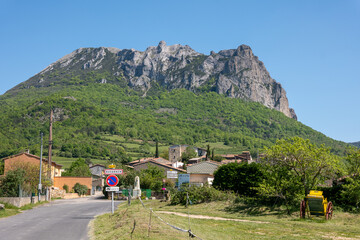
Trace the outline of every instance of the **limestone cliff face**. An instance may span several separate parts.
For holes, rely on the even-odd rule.
[[[283,112],[286,116],[296,119],[296,114],[289,106],[285,91],[280,84],[271,78],[263,63],[253,53],[249,46],[241,45],[237,49],[223,50],[217,53],[213,52],[208,56],[195,51],[188,46],[176,45],[169,46],[162,40],[158,46],[149,47],[143,52],[132,49],[100,48],[81,48],[60,59],[27,81],[9,91],[32,86],[37,87],[46,87],[63,82],[69,85],[69,75],[74,82],[74,76],[83,81],[95,81],[99,83],[115,83],[120,80],[128,86],[146,94],[155,84],[169,90],[177,88],[184,88],[194,92],[213,91],[235,98],[240,98],[261,103],[267,107]],[[107,73],[107,77],[99,79],[90,79],[86,73]]]

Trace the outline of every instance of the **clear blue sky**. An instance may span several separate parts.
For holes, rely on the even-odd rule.
[[[212,50],[216,51],[234,48],[242,44],[247,44],[265,65],[273,78],[285,87],[291,108],[295,109],[299,121],[335,139],[347,142],[360,141],[360,112],[359,108],[360,78],[360,0],[341,0],[255,1],[227,1],[196,0],[168,1],[147,0],[141,1],[84,1],[80,0],[72,1],[26,1],[0,0],[0,94],[31,77],[56,60],[80,47],[97,47],[101,46],[144,50],[149,46],[156,46],[161,39],[170,44],[188,44],[196,51],[207,54]]]

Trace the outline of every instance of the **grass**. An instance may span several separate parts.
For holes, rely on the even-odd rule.
[[[4,210],[0,210],[0,218],[2,218],[12,216],[22,212],[23,211],[32,209],[35,207],[42,205],[46,203],[48,203],[48,201],[41,201],[43,202],[38,202],[34,204],[31,203],[23,206],[19,208],[10,204],[6,203],[2,203],[5,205],[5,209]]]
[[[254,211],[244,208],[238,208],[240,211],[234,211],[233,203],[227,202],[215,202],[193,205],[188,208],[179,205],[173,206],[154,200],[145,201],[146,208],[152,208],[163,219],[167,222],[183,229],[189,229],[189,219],[185,217],[161,213],[161,211],[165,211],[186,213],[189,211],[191,215],[201,215],[226,218],[248,220],[241,222],[206,219],[190,219],[190,227],[192,232],[202,239],[360,239],[360,215],[334,211],[333,220],[326,221],[322,218],[306,219],[299,219],[297,211],[290,215],[284,214],[284,209],[271,209],[264,207],[258,207],[258,211]],[[165,224],[152,214],[150,237],[148,237],[148,225],[150,217],[149,210],[144,209],[138,200],[133,200],[129,208],[125,203],[120,205],[113,215],[107,214],[97,217],[93,223],[92,239],[118,239],[120,235],[122,239],[131,239],[131,232],[135,223],[135,229],[132,235],[132,239],[187,239],[189,234],[178,231]],[[253,221],[260,221],[261,223]]]
[[[70,158],[55,156],[53,156],[52,159],[58,164],[62,165],[62,169],[65,169],[70,167],[71,163],[77,160],[79,158]],[[110,161],[109,160],[95,159],[91,159],[92,163],[95,164],[100,164],[105,166],[109,165]]]
[[[20,213],[20,209],[10,204],[2,202],[0,202],[1,203],[5,205],[5,209],[1,210],[0,211],[0,218],[8,217]]]

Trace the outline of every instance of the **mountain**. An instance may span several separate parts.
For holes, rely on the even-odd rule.
[[[358,142],[348,143],[356,147],[360,148],[360,141]]]
[[[258,102],[271,109],[277,110],[292,118],[297,118],[294,110],[289,107],[285,91],[280,84],[271,78],[263,63],[253,53],[249,46],[241,45],[237,49],[223,50],[217,53],[213,52],[209,55],[198,53],[188,46],[176,45],[168,46],[162,40],[157,47],[149,47],[143,52],[132,49],[101,48],[80,48],[60,59],[28,80],[8,91],[9,95],[22,89],[31,87],[40,88],[58,85],[63,86],[93,83],[116,84],[123,87],[127,86],[142,93],[143,97],[161,88],[169,90],[180,88],[184,88],[195,93],[214,91],[232,98],[238,98]]]
[[[296,115],[288,106],[285,92],[278,83],[271,79],[263,64],[252,53],[250,48],[243,45],[234,50],[225,50],[208,56],[196,52],[189,47],[179,45],[167,46],[162,42],[156,47],[149,47],[146,51],[122,50],[111,48],[85,48],[79,49],[57,61],[36,75],[0,96],[0,158],[28,149],[34,154],[40,154],[40,144],[39,133],[43,132],[46,138],[48,132],[50,108],[54,110],[53,139],[53,152],[55,160],[61,164],[69,164],[69,160],[81,157],[98,161],[125,162],[130,160],[152,155],[157,141],[162,149],[174,144],[187,144],[205,148],[209,143],[216,153],[238,153],[247,149],[254,157],[265,147],[273,145],[278,139],[296,136],[308,139],[317,144],[325,144],[334,154],[344,155],[347,144],[334,140],[294,119]]]

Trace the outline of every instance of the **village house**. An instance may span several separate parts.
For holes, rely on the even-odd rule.
[[[160,157],[157,158],[149,157],[148,158],[144,158],[136,160],[133,161],[128,163],[127,165],[133,167],[135,165],[136,165],[140,163],[147,162],[149,160],[153,160],[159,163],[161,163],[167,165],[172,165],[172,163],[170,161]]]
[[[240,154],[231,154],[219,155],[225,159],[221,161],[221,163],[226,164],[234,162],[240,163],[244,163],[245,162],[250,164],[250,163],[254,162],[249,151],[244,151]]]
[[[203,185],[207,183],[207,184],[212,185],[212,182],[214,178],[214,173],[222,164],[219,162],[208,160],[210,161],[204,161],[191,165],[190,164],[187,168],[187,173],[190,174],[190,184]]]
[[[105,177],[104,170],[106,169],[105,166],[104,166],[100,164],[94,164],[96,165],[91,165],[89,168],[92,175],[92,195],[93,195],[97,192],[102,191],[103,188],[105,183],[104,179]]]
[[[40,157],[35,155],[33,155],[28,152],[24,152],[18,154],[7,157],[3,159],[4,163],[4,176],[9,171],[15,168],[21,164],[24,163],[28,163],[40,166]],[[51,177],[52,181],[53,181],[55,177],[61,177],[61,172],[62,165],[57,164],[56,162],[52,161],[51,164]],[[42,158],[42,164],[43,172],[47,173],[48,165],[48,159],[44,158]]]
[[[155,166],[160,168],[160,169],[164,170],[165,176],[168,170],[169,171],[176,171],[184,173],[186,173],[186,171],[182,169],[175,167],[173,167],[171,162],[165,159],[161,158],[145,158],[143,159],[137,160],[129,163],[129,166],[133,167],[135,171],[139,171],[143,169],[147,169],[149,165]]]
[[[64,185],[68,185],[70,191],[76,183],[79,183],[87,186],[89,190],[88,194],[90,194],[90,190],[92,189],[92,177],[65,177],[61,176],[62,170],[62,165],[57,164],[56,162],[52,161],[51,164],[51,172],[52,190],[60,189],[63,190]],[[40,156],[33,155],[28,152],[24,152],[18,154],[7,157],[3,159],[4,163],[4,176],[9,171],[20,166],[27,163],[36,165],[40,167]],[[46,175],[48,167],[48,158],[42,158],[42,170]],[[51,191],[52,198],[54,195],[57,191]]]

